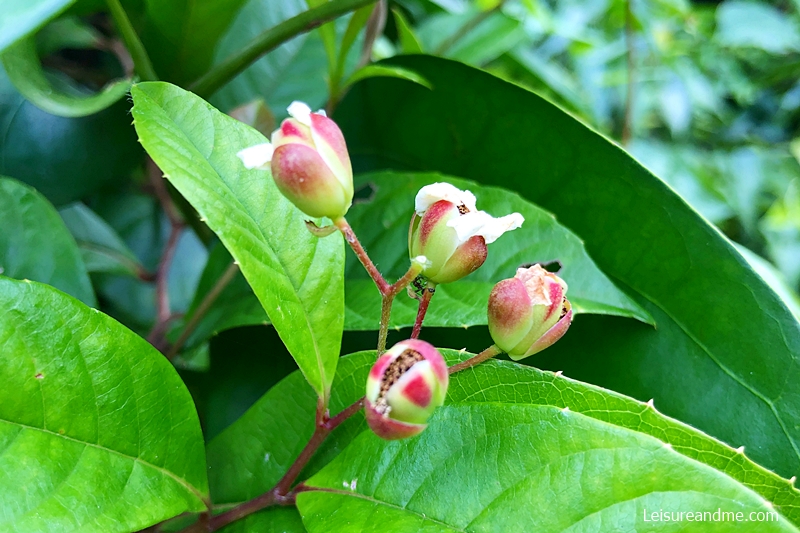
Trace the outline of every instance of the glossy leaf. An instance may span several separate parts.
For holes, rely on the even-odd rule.
[[[81,117],[94,114],[114,104],[127,94],[132,82],[130,78],[118,80],[108,84],[97,93],[89,95],[77,95],[61,90],[53,85],[46,76],[36,50],[36,44],[33,38],[27,38],[19,41],[5,50],[0,57],[8,77],[20,93],[42,110],[54,115],[64,117]]]
[[[146,272],[143,266],[121,238],[106,222],[84,204],[80,203],[73,203],[59,210],[59,214],[77,243],[88,272],[99,272],[148,277],[151,273]]]
[[[4,71],[0,67],[0,174],[12,176],[34,187],[57,206],[77,200],[105,186],[124,183],[134,167],[141,163],[142,151],[138,145],[128,112],[129,102],[121,101],[104,111],[88,117],[76,118],[59,117],[41,110],[28,101],[13,87]]]
[[[434,173],[403,173],[385,172],[358,176],[358,183],[370,192],[370,197],[355,204],[348,214],[348,219],[373,260],[387,277],[393,280],[401,276],[408,267],[408,229],[417,191],[425,185],[439,181],[447,181],[476,195],[478,208],[498,217],[514,212],[520,212],[525,218],[522,228],[509,232],[489,246],[488,258],[482,267],[462,281],[438,287],[425,322],[426,326],[461,327],[486,324],[486,305],[490,291],[496,282],[513,276],[520,265],[535,262],[548,263],[558,261],[562,267],[559,275],[569,284],[569,299],[578,313],[610,314],[635,318],[644,322],[653,323],[648,314],[620,290],[601,272],[587,253],[580,239],[557,221],[553,215],[535,206],[512,192]],[[348,329],[375,329],[379,323],[380,299],[377,290],[366,278],[366,273],[353,255],[348,255],[346,296],[347,310],[346,324]],[[396,299],[391,324],[396,327],[413,326],[418,303],[402,294]]]
[[[205,73],[212,63],[215,46],[225,33],[246,0],[216,0],[201,2],[190,0],[174,0],[166,2],[161,0],[145,0],[146,25],[142,37],[144,43],[151,55],[156,70],[162,78],[181,83],[187,83],[193,81]]]
[[[800,394],[800,326],[786,307],[730,244],[668,187],[620,149],[550,103],[525,90],[469,67],[438,58],[401,56],[390,63],[415,70],[432,82],[433,91],[390,79],[369,79],[354,87],[339,108],[337,118],[343,128],[357,169],[397,168],[436,171],[506,187],[558,216],[558,220],[582,239],[589,254],[603,272],[622,283],[655,318],[657,330],[604,317],[577,317],[569,335],[547,351],[539,363],[567,369],[577,378],[603,385],[644,400],[654,398],[665,412],[736,446],[745,445],[755,460],[787,477],[800,473],[800,412],[794,407]]]
[[[226,111],[256,98],[263,98],[281,119],[284,115],[284,110],[294,100],[305,101],[315,110],[323,105],[327,95],[326,77],[328,66],[326,54],[322,41],[316,31],[298,36],[283,44],[260,59],[220,90],[211,101],[219,109]],[[262,31],[296,15],[307,9],[305,0],[284,0],[277,2],[266,0],[248,0],[239,11],[214,52],[214,64],[218,64],[240,49]]]
[[[18,40],[30,34],[73,4],[75,0],[4,0],[0,6],[0,52]]]
[[[374,77],[392,77],[402,79],[413,82],[431,89],[430,83],[423,77],[408,69],[390,66],[378,65],[367,65],[354,72],[347,80],[344,85],[349,86],[363,79]]]
[[[35,190],[15,180],[0,177],[0,271],[2,275],[18,279],[29,279],[51,285],[79,299],[88,305],[96,306],[97,302],[83,261],[78,246],[51,204]]]
[[[208,491],[200,425],[190,395],[170,363],[148,343],[107,316],[46,285],[0,278],[0,345],[2,349],[0,404],[0,529],[8,531],[85,532],[135,531],[187,511],[203,511]]]
[[[319,240],[307,231],[302,213],[280,194],[267,171],[246,170],[235,154],[243,148],[264,142],[264,138],[256,131],[217,111],[195,95],[167,83],[142,83],[132,89],[134,101],[133,115],[142,144],[170,181],[198,211],[220,238],[234,257],[279,334],[306,377],[320,396],[326,396],[335,372],[342,332],[344,298],[343,275],[344,255],[343,240],[338,234]]]
[[[652,406],[604,389],[569,379],[564,376],[505,361],[490,361],[472,369],[452,375],[447,400],[448,405],[483,403],[496,404],[525,404],[569,409],[613,426],[659,439],[686,457],[723,472],[775,504],[782,514],[795,523],[800,523],[800,494],[790,482],[753,463],[745,454],[701,433],[695,429],[663,415]],[[279,479],[292,457],[296,456],[313,431],[314,397],[296,372],[285,379],[266,394],[240,419],[212,441],[208,447],[212,496],[216,503],[231,503],[248,499],[266,491]],[[341,360],[331,399],[331,413],[340,410],[363,395],[367,374],[375,359],[374,351],[351,354]],[[341,426],[326,442],[302,475],[301,480],[317,472],[339,455],[366,426],[363,415],[358,414]],[[451,350],[441,350],[450,365],[462,361],[471,355]],[[451,426],[446,432],[460,433]]]
[[[768,502],[727,476],[683,456],[656,439],[550,406],[481,404],[438,408],[427,429],[417,438],[387,443],[368,431],[361,434],[337,458],[306,483],[321,490],[299,493],[297,505],[308,531],[375,532],[537,531],[543,533],[577,531],[652,530],[647,511],[691,509],[713,513],[719,508],[734,509],[744,517],[773,511]],[[733,531],[729,523],[686,523],[679,531],[704,533]],[[798,532],[786,519],[758,524],[759,532]]]

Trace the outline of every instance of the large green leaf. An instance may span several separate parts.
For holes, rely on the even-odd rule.
[[[639,531],[723,532],[752,531],[752,526],[710,521],[715,511],[742,513],[742,521],[773,511],[769,503],[734,480],[709,467],[689,459],[654,438],[551,406],[488,404],[446,406],[438,410],[426,431],[415,439],[387,442],[365,431],[332,462],[305,484],[321,490],[299,493],[296,503],[309,532],[483,532],[536,531],[540,533]],[[653,524],[652,511],[709,512],[709,523],[682,522],[678,526]],[[758,523],[759,532],[794,532],[799,531],[784,519]]]
[[[0,270],[0,274],[17,279],[28,279],[49,284],[79,299],[88,305],[97,306],[96,299],[83,261],[77,245],[52,205],[35,190],[13,179],[0,177]]]
[[[0,6],[0,51],[44,25],[49,20],[68,8],[76,0],[4,0]]]
[[[559,221],[585,241],[586,250],[604,273],[628,288],[657,321],[655,331],[631,321],[584,315],[577,318],[568,339],[547,352],[546,364],[570,370],[570,375],[646,400],[653,397],[664,411],[736,446],[745,445],[756,460],[788,477],[800,472],[800,325],[782,302],[728,242],[677,195],[622,150],[544,99],[478,70],[440,58],[402,56],[390,62],[414,70],[432,82],[433,91],[391,78],[366,80],[353,88],[337,113],[357,169],[393,168],[432,170],[509,188],[557,216]]]
[[[498,217],[517,211],[526,218],[522,228],[506,234],[489,247],[488,259],[482,267],[462,281],[437,288],[436,301],[426,317],[426,326],[461,327],[486,324],[486,306],[490,291],[496,282],[514,275],[517,267],[525,263],[559,261],[562,267],[560,274],[568,283],[570,300],[578,313],[611,314],[636,318],[644,322],[653,322],[648,314],[621,291],[600,271],[586,252],[579,238],[557,222],[554,216],[511,192],[433,173],[405,173],[383,172],[358,176],[358,183],[371,189],[369,198],[356,203],[348,214],[348,219],[373,260],[387,277],[393,280],[403,275],[408,267],[408,228],[417,191],[425,185],[439,181],[447,181],[462,189],[470,190],[478,198],[478,208]],[[375,329],[380,319],[380,295],[355,256],[349,254],[346,272],[348,282],[346,289],[346,329]],[[391,325],[398,327],[413,325],[417,310],[417,302],[402,294],[396,299]]]
[[[148,343],[107,316],[45,285],[0,278],[0,379],[4,383],[0,391],[0,530],[12,532],[125,532],[137,530],[187,511],[203,511],[208,492],[201,430],[191,397],[170,363]]]
[[[0,174],[12,176],[33,186],[57,206],[80,199],[101,187],[125,182],[132,169],[141,163],[142,152],[137,143],[128,112],[129,102],[122,101],[92,116],[79,118],[58,117],[41,110],[19,94],[10,82],[4,70],[0,66]]]
[[[478,403],[524,404],[569,409],[613,426],[659,439],[681,454],[727,474],[774,504],[784,515],[795,523],[800,523],[800,494],[790,482],[755,464],[744,454],[686,425],[661,414],[652,406],[598,387],[571,380],[561,375],[503,361],[490,361],[470,370],[452,375],[447,401],[451,405]],[[266,394],[241,418],[208,444],[208,456],[212,497],[215,503],[230,504],[251,498],[268,490],[280,477],[313,432],[314,396],[299,374],[295,373],[285,379]],[[341,360],[331,398],[331,411],[335,413],[363,395],[368,371],[375,359],[374,351],[351,354]],[[330,437],[306,469],[301,479],[318,472],[344,449],[366,426],[361,414],[350,419]],[[450,350],[442,350],[450,364],[462,361],[470,355]]]
[[[143,34],[143,40],[151,54],[156,69],[162,78],[179,83],[188,83],[203,75],[212,63],[215,46],[233,20],[246,0],[214,0],[201,2],[194,0],[175,0],[166,2],[161,0],[145,0],[146,12],[146,25]]]
[[[227,247],[267,312],[268,316],[306,377],[320,396],[326,396],[335,372],[342,332],[344,299],[343,275],[344,257],[343,239],[337,234],[321,239],[312,236],[305,227],[303,214],[280,194],[267,171],[247,171],[235,154],[242,148],[264,142],[263,136],[251,128],[217,111],[195,95],[166,83],[142,83],[132,89],[134,101],[133,116],[142,144],[167,177],[198,211]]]

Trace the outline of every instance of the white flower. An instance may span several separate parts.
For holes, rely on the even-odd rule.
[[[269,169],[269,164],[272,159],[273,153],[273,145],[268,142],[249,147],[242,150],[237,153],[237,157],[241,159],[244,165],[248,169],[252,169],[257,168],[262,170]]]
[[[311,128],[311,108],[306,104],[299,101],[294,101],[287,107],[287,113],[301,123]]]
[[[422,187],[416,196],[415,201],[415,209],[417,214],[421,215],[433,204],[441,200],[445,200],[457,205],[463,205],[470,211],[476,211],[476,197],[469,191],[463,191],[448,183],[442,182],[438,182]]]
[[[484,211],[470,211],[447,222],[447,226],[452,227],[456,232],[460,243],[465,242],[474,236],[482,236],[488,245],[493,242],[506,232],[521,227],[524,221],[524,217],[519,213],[514,213],[498,218],[492,216]]]
[[[438,201],[445,200],[459,206],[464,206],[467,212],[448,221],[446,225],[455,229],[460,244],[465,242],[474,236],[482,236],[487,244],[494,242],[504,233],[521,227],[525,219],[520,213],[515,213],[498,218],[492,216],[484,211],[477,210],[475,196],[469,191],[463,191],[448,183],[442,182],[422,187],[415,198],[415,209],[420,216],[432,205]]]

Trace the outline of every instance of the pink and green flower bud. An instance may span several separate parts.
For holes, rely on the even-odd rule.
[[[487,246],[506,232],[520,227],[525,219],[518,212],[496,219],[484,211],[477,210],[475,197],[470,191],[462,191],[447,183],[435,183],[422,188],[417,195],[415,202],[415,210],[409,230],[409,247],[410,257],[425,256],[429,261],[421,274],[434,284],[449,283],[458,280],[478,269],[487,259]]]
[[[526,269],[520,268],[514,278],[507,279],[497,283],[490,294],[488,306],[488,320],[489,330],[495,345],[506,353],[514,360],[519,360],[539,352],[552,345],[565,334],[571,323],[573,314],[570,302],[566,298],[567,284],[555,274],[548,272],[538,264]]]
[[[448,368],[441,354],[429,343],[415,339],[409,339],[398,343],[377,359],[367,378],[365,402],[365,415],[369,426],[376,435],[387,440],[403,439],[417,435],[427,427],[427,421],[437,407],[443,404],[447,391],[449,380]]]
[[[338,126],[321,111],[313,114],[307,105],[295,101],[287,108],[292,118],[284,120],[279,128],[272,135],[272,142],[254,146],[241,151],[237,154],[247,168],[270,168],[275,182],[282,194],[308,216],[338,218],[347,212],[352,202],[353,194],[352,168],[344,138]]]

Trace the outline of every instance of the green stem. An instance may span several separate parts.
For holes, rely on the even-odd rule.
[[[483,362],[502,353],[501,349],[494,345],[493,345],[471,358],[455,365],[449,368],[449,374],[452,374],[474,366]]]
[[[237,263],[232,263],[223,273],[209,292],[205,296],[185,326],[179,337],[166,354],[166,357],[171,360],[179,352],[210,308],[222,292],[233,279],[239,270]]]
[[[208,97],[243,71],[259,58],[283,43],[298,35],[309,31],[324,23],[364,6],[375,2],[377,0],[333,0],[297,15],[261,33],[237,52],[215,67],[190,85],[189,89],[202,97]]]
[[[155,71],[148,55],[144,47],[119,0],[106,0],[107,5],[116,25],[132,59],[135,67],[135,71],[142,80],[147,81],[157,81],[158,77]]]

